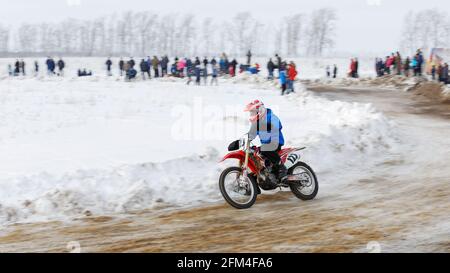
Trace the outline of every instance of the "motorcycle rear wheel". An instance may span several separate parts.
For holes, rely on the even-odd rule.
[[[258,193],[258,186],[253,176],[249,175],[243,180],[239,180],[242,179],[242,169],[238,167],[231,167],[224,170],[221,175],[219,181],[219,187],[222,195],[227,202],[229,204],[235,208],[240,209],[247,209],[253,206],[256,200]],[[231,176],[231,186],[227,183],[230,176]],[[234,182],[233,180],[233,175],[236,175]],[[240,194],[242,198],[239,198]],[[244,201],[239,201],[241,199]]]
[[[308,187],[294,183],[290,184],[290,188],[293,194],[298,198],[304,201],[308,201],[314,199],[318,193],[319,187],[318,181],[315,173],[312,168],[305,163],[299,162],[289,169],[288,174],[290,175],[301,174],[305,176],[308,180]]]

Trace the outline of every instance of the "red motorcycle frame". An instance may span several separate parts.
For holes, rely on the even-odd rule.
[[[261,170],[262,166],[264,166],[264,161],[259,154],[259,148],[253,148],[254,152],[251,155],[249,154],[247,166],[250,171],[255,175],[259,175]],[[224,157],[221,161],[222,162],[229,159],[237,159],[240,163],[240,167],[244,167],[246,160],[246,152],[241,150],[231,152]],[[288,148],[282,149],[277,153],[279,154],[283,164],[286,164],[289,155],[291,154],[305,149],[304,147],[302,148]],[[296,162],[291,162],[293,166]]]

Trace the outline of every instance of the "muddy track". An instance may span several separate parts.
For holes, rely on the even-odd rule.
[[[96,218],[86,219],[68,227],[62,227],[57,223],[47,224],[46,233],[28,231],[43,227],[40,225],[18,226],[15,231],[0,239],[4,248],[7,244],[18,251],[30,249],[24,243],[32,243],[35,251],[66,251],[66,244],[71,241],[79,241],[84,251],[130,252],[182,252],[223,251],[227,252],[244,251],[254,251],[258,252],[273,251],[349,251],[366,245],[368,241],[381,240],[391,232],[390,228],[381,230],[376,226],[349,227],[355,216],[335,209],[323,210],[312,205],[302,206],[294,206],[289,192],[278,196],[266,197],[259,200],[260,205],[249,211],[237,211],[224,205],[167,213],[140,213],[125,220],[110,218]],[[53,242],[57,241],[61,245],[49,245],[49,241]]]
[[[57,222],[13,225],[0,232],[0,252],[67,252],[69,243],[75,241],[80,245],[82,252],[350,252],[367,251],[368,242],[377,242],[383,251],[417,251],[450,252],[450,237],[445,228],[434,230],[435,226],[450,226],[450,167],[443,159],[450,159],[450,128],[446,110],[421,100],[417,100],[404,93],[367,92],[363,93],[357,90],[333,89],[328,86],[324,89],[316,88],[314,92],[332,99],[366,102],[370,101],[394,120],[408,133],[416,132],[416,139],[436,143],[426,150],[418,141],[418,148],[409,154],[387,156],[384,161],[367,172],[366,177],[358,177],[333,192],[322,191],[315,201],[303,202],[295,198],[290,192],[259,196],[256,205],[248,210],[236,210],[223,203],[190,209],[167,208],[153,211],[141,211],[133,214],[76,219],[68,223]],[[430,230],[434,231],[433,236],[427,236]],[[427,130],[422,137],[422,130]],[[425,159],[415,154],[422,154]]]

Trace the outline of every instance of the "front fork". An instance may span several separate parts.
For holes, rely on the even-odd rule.
[[[242,176],[240,179],[240,183],[241,183],[250,187],[252,186],[245,181],[247,178],[248,180],[248,166],[250,154],[250,142],[247,138],[247,141],[245,149],[245,158],[243,163],[241,160],[240,165],[241,170],[242,168]],[[259,187],[257,187],[256,190],[257,194],[261,194],[261,191]]]
[[[250,142],[247,135],[247,139],[245,147],[245,157],[243,167],[242,165],[243,171],[243,176],[244,178],[247,177],[248,173],[248,166],[249,158]]]
[[[250,140],[249,142],[248,137],[247,135],[247,140],[245,146],[245,157],[244,162],[242,162],[240,163],[240,167],[242,170],[242,175],[239,181],[240,186],[244,185],[245,181],[248,176],[248,164],[249,160],[250,144]]]

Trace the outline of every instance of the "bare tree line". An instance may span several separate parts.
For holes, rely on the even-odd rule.
[[[10,36],[9,29],[5,27],[0,25],[0,53],[2,52],[6,52],[8,51],[9,37]]]
[[[244,56],[249,49],[257,55],[269,55],[276,53],[294,57],[307,54],[316,56],[323,54],[333,46],[336,15],[333,9],[322,9],[313,12],[309,15],[300,13],[279,19],[273,26],[267,22],[261,22],[247,12],[237,14],[229,20],[219,21],[211,17],[200,19],[191,14],[158,14],[150,11],[142,12],[127,12],[89,20],[67,19],[58,23],[23,24],[14,31],[0,25],[0,53],[10,52],[35,53],[70,54],[90,56],[121,55],[138,55],[145,56],[149,54],[156,55],[168,54],[173,56],[198,55],[210,56],[224,52],[238,56]]]
[[[427,51],[433,48],[445,47],[449,47],[450,41],[450,18],[446,12],[435,9],[427,9],[416,13],[411,11],[404,18],[403,28],[400,47],[408,54],[414,54],[418,48]]]

